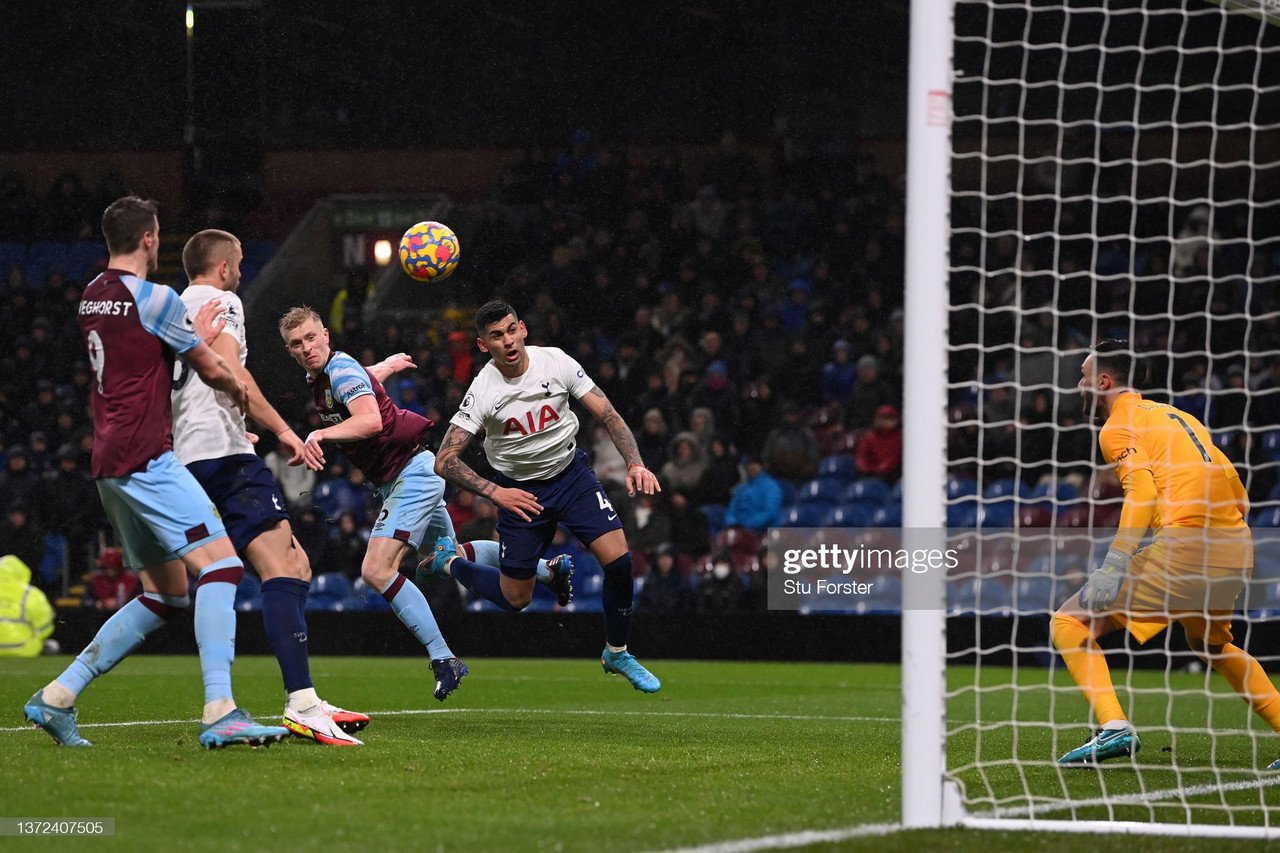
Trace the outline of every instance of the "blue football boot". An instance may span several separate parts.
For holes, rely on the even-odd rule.
[[[1062,765],[1075,764],[1094,764],[1119,757],[1136,755],[1141,746],[1140,738],[1132,726],[1121,729],[1099,729],[1094,737],[1081,746],[1068,752],[1058,759],[1057,763]]]
[[[601,657],[601,663],[605,673],[622,675],[630,682],[635,689],[647,693],[654,693],[661,689],[661,681],[639,663],[633,655],[626,651],[618,652],[611,652],[606,645]]]
[[[415,573],[415,580],[419,586],[424,585],[430,577],[451,577],[447,564],[448,560],[458,555],[456,544],[452,537],[442,536],[436,539],[434,553],[419,563]]]
[[[79,734],[77,722],[77,712],[75,708],[58,708],[45,703],[42,690],[34,694],[23,707],[24,715],[27,721],[44,730],[60,745],[84,748],[93,745]]]
[[[267,726],[256,724],[244,709],[236,708],[214,723],[203,725],[199,739],[200,744],[207,749],[220,749],[231,745],[267,746],[278,742],[291,735],[290,730],[281,726]]]

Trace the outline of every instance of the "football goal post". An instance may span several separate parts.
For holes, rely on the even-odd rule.
[[[1098,453],[1097,429],[1075,388],[1084,358],[1099,339],[1124,340],[1137,359],[1135,378],[1145,396],[1195,414],[1234,465],[1251,498],[1255,568],[1234,608],[1234,643],[1253,654],[1275,682],[1280,674],[1280,81],[1280,3],[1275,0],[912,0],[908,108],[903,518],[905,538],[960,553],[955,570],[904,575],[902,627],[902,820],[907,828],[948,826],[1090,832],[1280,838],[1280,772],[1266,769],[1280,757],[1280,738],[1219,675],[1191,653],[1177,624],[1141,644],[1121,630],[1101,642],[1120,703],[1142,738],[1142,751],[1097,765],[1061,765],[1057,758],[1091,737],[1098,724],[1050,640],[1050,617],[1101,561],[1117,522],[1124,491]]]

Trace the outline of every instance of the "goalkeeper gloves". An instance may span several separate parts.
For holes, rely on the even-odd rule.
[[[1081,593],[1081,603],[1087,608],[1096,612],[1107,610],[1112,606],[1116,599],[1130,560],[1130,555],[1112,546],[1108,552],[1101,566],[1091,573],[1085,587]]]

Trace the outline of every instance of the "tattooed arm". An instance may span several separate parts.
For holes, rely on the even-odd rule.
[[[531,493],[515,488],[504,488],[478,474],[461,459],[461,455],[472,439],[474,434],[450,424],[441,442],[434,467],[435,473],[454,485],[490,500],[496,505],[514,513],[526,521],[531,521],[531,516],[539,514],[542,508]]]
[[[614,444],[628,465],[626,483],[629,495],[633,495],[638,491],[650,494],[662,490],[655,475],[644,467],[633,433],[599,387],[595,385],[581,400],[590,412],[604,424]]]

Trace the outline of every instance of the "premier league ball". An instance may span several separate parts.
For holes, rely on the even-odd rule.
[[[459,240],[451,228],[440,223],[428,221],[416,224],[406,231],[400,243],[399,250],[400,263],[406,274],[419,281],[438,281],[450,275],[456,267],[460,256]]]

